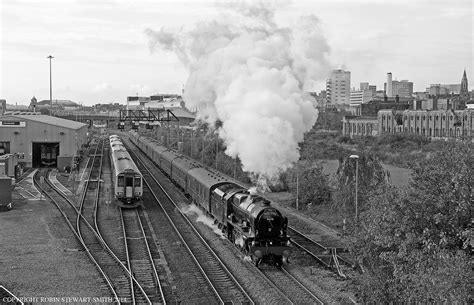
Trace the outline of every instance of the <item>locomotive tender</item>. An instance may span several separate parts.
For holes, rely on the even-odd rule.
[[[112,135],[109,137],[110,145],[110,151],[112,170],[112,180],[114,187],[114,195],[117,200],[118,198],[119,206],[129,208],[137,207],[141,202],[141,198],[143,193],[142,176],[133,160],[131,158],[128,152],[120,139],[117,135]]]
[[[261,262],[274,265],[280,265],[288,260],[291,253],[290,242],[287,233],[287,219],[263,197],[250,194],[246,188],[218,173],[205,168],[195,161],[181,154],[160,145],[158,141],[148,137],[142,136],[135,132],[130,132],[130,140],[141,150],[202,209],[208,214],[212,216],[229,239],[245,253],[251,257],[253,262],[258,266]]]

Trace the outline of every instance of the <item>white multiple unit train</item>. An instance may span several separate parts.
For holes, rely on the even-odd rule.
[[[114,188],[114,196],[119,202],[119,206],[132,208],[140,205],[143,192],[143,187],[142,176],[136,165],[130,156],[119,137],[116,135],[112,135],[109,137],[110,145],[110,153],[112,169],[112,177]]]

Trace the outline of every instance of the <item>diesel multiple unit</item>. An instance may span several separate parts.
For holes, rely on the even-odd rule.
[[[123,207],[136,207],[140,204],[143,191],[142,180],[142,176],[133,160],[131,158],[128,152],[120,139],[117,135],[112,135],[109,137],[110,145],[110,151],[112,170],[112,177],[114,188],[114,197],[119,200],[119,205]]]
[[[131,132],[130,137],[131,141],[141,150],[202,209],[209,215],[211,215],[226,234],[228,238],[245,253],[250,256],[257,266],[262,262],[279,265],[286,261],[291,253],[287,231],[287,219],[263,197],[252,194],[238,183],[218,173],[205,168],[198,163],[174,151],[162,146],[155,140],[148,137],[140,136],[135,132]]]

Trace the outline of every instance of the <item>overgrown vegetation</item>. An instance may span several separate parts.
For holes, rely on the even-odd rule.
[[[381,299],[388,303],[456,303],[465,304],[473,302],[470,283],[472,278],[472,248],[474,244],[471,209],[474,201],[474,155],[472,147],[468,144],[449,142],[442,145],[439,150],[414,168],[413,181],[407,189],[379,188],[377,193],[367,200],[367,209],[361,213],[360,221],[352,236],[352,248],[366,272],[357,279],[357,288],[364,303],[378,303]]]

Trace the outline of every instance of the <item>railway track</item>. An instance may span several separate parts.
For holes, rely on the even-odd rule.
[[[136,162],[143,176],[145,185],[147,186],[150,193],[155,199],[156,205],[162,209],[167,220],[178,236],[183,246],[186,248],[194,263],[200,271],[202,279],[209,288],[215,299],[214,302],[225,303],[241,303],[254,304],[254,302],[228,269],[206,242],[194,226],[182,212],[172,199],[166,192],[159,182],[142,162],[141,158],[136,155]],[[194,268],[190,265],[189,268]]]
[[[287,271],[284,267],[280,268],[273,266],[268,266],[266,265],[256,269],[262,274],[262,275],[271,282],[274,287],[280,291],[286,298],[290,304],[324,304],[323,301],[314,294],[307,288],[296,278]]]
[[[0,303],[5,304],[24,304],[22,301],[6,288],[2,285],[0,285]]]
[[[130,271],[139,282],[148,296],[151,302],[166,304],[165,299],[156,267],[153,258],[143,225],[140,218],[139,211],[140,208],[132,209],[127,209],[121,208],[120,210],[121,220],[123,231],[127,256],[127,264]]]
[[[37,187],[51,199],[58,209],[80,244],[104,280],[104,284],[111,293],[112,296],[117,303],[126,302],[135,302],[130,290],[129,280],[132,278],[134,283],[138,285],[139,289],[147,299],[146,295],[128,270],[124,265],[107,246],[104,242],[102,238],[88,220],[80,212],[76,206],[76,203],[71,200],[47,178],[47,173],[38,171],[34,178]],[[89,159],[87,167],[91,168],[91,174],[95,158]],[[87,194],[87,185],[83,191]],[[81,198],[79,205],[83,205]],[[41,176],[46,177],[40,180]],[[83,199],[87,196],[84,193]],[[85,214],[92,215],[90,212]]]
[[[151,301],[141,284],[132,274],[129,263],[128,251],[126,258],[127,266],[113,253],[104,240],[98,228],[98,208],[101,190],[101,181],[105,142],[102,138],[98,143],[92,155],[89,155],[92,166],[87,180],[85,184],[84,190],[79,209],[80,214],[77,218],[77,226],[79,234],[89,248],[97,250],[98,254],[105,263],[108,258],[108,267],[111,272],[110,277],[114,284],[115,290],[120,299],[126,302],[137,303],[142,304],[146,303],[151,304]],[[94,223],[94,230],[91,235],[87,229],[83,230],[81,224],[83,223],[82,218],[89,224]],[[99,250],[106,250],[101,252]]]
[[[352,268],[353,265],[348,259],[344,258],[337,253],[335,248],[328,248],[313,240],[293,227],[288,226],[288,233],[291,237],[291,241],[293,244],[307,253],[322,265],[335,271],[339,276],[343,278],[347,278],[346,272],[343,271],[344,268],[340,265],[340,262]]]
[[[58,189],[54,185],[47,177],[47,171],[38,171],[34,177],[34,181],[39,190],[54,203],[75,236],[79,245],[90,259],[104,280],[104,284],[110,292],[113,297],[118,300],[118,296],[115,292],[113,283],[109,278],[105,270],[106,270],[97,260],[92,251],[87,246],[78,234],[75,224],[79,212],[76,207],[74,202],[71,202],[69,198]],[[88,228],[93,231],[89,223]]]

